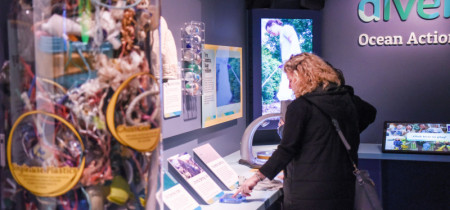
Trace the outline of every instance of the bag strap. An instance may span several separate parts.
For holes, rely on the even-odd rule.
[[[357,168],[356,164],[353,160],[350,153],[351,147],[345,137],[341,129],[340,130],[339,122],[334,118],[326,112],[320,107],[316,104],[306,97],[301,97],[304,99],[308,102],[314,106],[330,120],[341,140],[341,141],[346,149],[347,154],[350,161],[354,169],[354,171],[353,173],[357,176],[359,176],[360,173],[358,168]]]

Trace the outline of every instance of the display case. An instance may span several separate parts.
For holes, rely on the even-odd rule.
[[[160,62],[159,38],[153,34],[159,33],[160,0],[17,0],[12,3],[8,23],[9,62],[2,72],[8,82],[9,97],[5,97],[9,106],[4,112],[8,118],[5,126],[6,148],[6,163],[1,172],[1,209],[155,209],[160,207],[158,192],[160,188],[160,176],[161,108],[160,91],[161,81],[156,75],[161,75]]]

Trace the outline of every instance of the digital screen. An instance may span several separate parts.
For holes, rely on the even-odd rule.
[[[293,92],[289,87],[289,82],[286,75],[283,71],[283,65],[292,55],[296,55],[305,52],[313,52],[313,19],[288,19],[266,18],[261,18],[261,86],[262,108],[262,115],[273,113],[280,113],[280,100],[294,100],[295,98]]]
[[[442,123],[415,123],[393,122],[386,122],[384,129],[384,139],[382,147],[384,152],[392,152],[417,153],[450,154],[450,134],[449,132],[450,124]]]
[[[321,11],[313,10],[285,9],[252,9],[249,14],[249,19],[251,28],[251,32],[248,38],[251,44],[249,52],[251,67],[249,71],[247,83],[248,93],[251,99],[247,102],[251,108],[248,111],[250,120],[255,120],[264,115],[270,114],[275,115],[282,112],[280,101],[287,100],[294,100],[295,96],[293,92],[289,87],[289,83],[286,75],[283,71],[283,64],[292,56],[304,52],[312,53],[321,56],[321,19],[322,15]],[[266,120],[257,130],[274,130],[278,128],[279,119],[274,120]]]

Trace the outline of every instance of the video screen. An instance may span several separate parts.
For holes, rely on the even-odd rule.
[[[261,75],[262,115],[273,113],[280,113],[280,100],[294,100],[295,96],[293,92],[289,87],[289,83],[286,75],[283,71],[283,64],[292,56],[304,52],[313,52],[313,19],[287,19],[261,18],[261,69],[262,73]]]
[[[434,153],[450,154],[450,132],[449,134],[450,124],[428,123],[388,123],[385,124],[385,135],[383,143],[383,151],[389,152]]]

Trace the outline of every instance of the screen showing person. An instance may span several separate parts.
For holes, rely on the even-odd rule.
[[[283,19],[261,18],[261,62],[262,72],[261,76],[262,102],[262,114],[276,113],[280,113],[280,101],[285,100],[292,100],[296,98],[289,86],[289,83],[286,75],[283,70],[283,65],[291,56],[296,55],[302,52],[313,52],[313,19]]]
[[[401,123],[387,122],[385,125],[385,135],[383,145],[383,151],[413,152],[418,153],[450,153],[450,133],[447,131],[450,124],[430,123]]]

